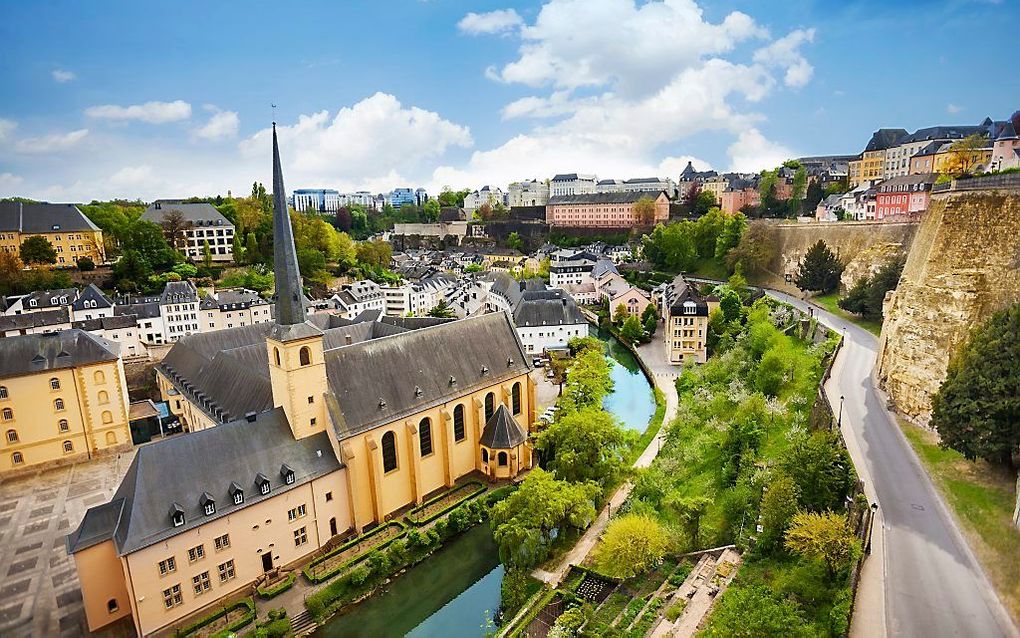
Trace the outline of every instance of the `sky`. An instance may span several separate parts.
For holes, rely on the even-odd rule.
[[[537,2],[414,0],[319,2],[27,2],[0,0],[0,195],[73,202],[116,198],[145,199],[249,193],[253,181],[271,182],[270,124],[277,121],[287,187],[387,191],[397,186],[471,188],[568,172],[595,173],[601,178],[676,177],[689,160],[701,169],[756,171],[800,155],[859,153],[877,127],[915,128],[943,124],[978,124],[985,116],[1003,120],[1020,107],[1020,74],[1008,57],[1020,19],[1018,0],[844,1],[545,0]]]

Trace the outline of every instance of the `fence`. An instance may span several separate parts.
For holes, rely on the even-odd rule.
[[[1008,173],[1010,174],[990,175],[964,179],[954,179],[949,182],[933,185],[931,193],[938,193],[952,191],[981,190],[1020,190],[1020,174],[1016,173]]]

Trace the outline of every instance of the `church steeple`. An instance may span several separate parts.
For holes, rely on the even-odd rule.
[[[276,292],[276,324],[285,326],[303,323],[306,319],[301,282],[291,222],[289,215],[283,178],[275,121],[273,127],[273,180],[274,224],[274,268]]]

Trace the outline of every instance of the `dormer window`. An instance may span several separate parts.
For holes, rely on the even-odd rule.
[[[263,473],[258,473],[255,479],[255,483],[261,495],[266,495],[270,493],[271,485],[269,480]]]
[[[235,482],[231,482],[230,487],[228,491],[235,505],[243,504],[244,500],[244,496],[243,489]]]
[[[295,482],[295,471],[286,464],[283,464],[281,467],[280,473],[283,478],[285,484],[290,485]]]
[[[208,492],[204,492],[200,500],[200,505],[202,506],[204,514],[208,516],[215,514],[216,510],[215,506],[215,502],[212,496]]]
[[[173,527],[179,527],[185,525],[185,515],[182,506],[178,503],[174,502],[170,510],[170,516]]]

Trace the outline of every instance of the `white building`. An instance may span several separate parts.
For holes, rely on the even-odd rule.
[[[514,182],[509,185],[507,196],[507,204],[511,207],[534,206],[543,206],[548,202],[550,195],[550,187],[548,182],[533,180]]]
[[[341,206],[348,206],[352,204],[356,204],[366,209],[376,209],[376,200],[375,195],[367,191],[358,191],[350,193],[342,193],[338,196],[338,200]]]
[[[340,311],[342,316],[349,319],[353,319],[366,310],[375,310],[386,311],[386,297],[382,288],[375,282],[368,280],[360,280],[343,286],[341,290],[330,298],[333,307]]]
[[[169,213],[176,211],[180,213],[186,226],[182,231],[184,235],[183,245],[177,246],[186,256],[197,262],[202,262],[207,243],[212,260],[220,262],[231,261],[233,257],[234,225],[208,203],[182,203],[171,200],[157,200],[142,214],[142,219],[163,226]]]
[[[466,194],[464,202],[464,210],[469,216],[484,204],[488,203],[491,207],[500,204],[505,205],[506,199],[502,191],[498,187],[486,185],[482,189]]]
[[[215,291],[206,295],[200,302],[200,332],[205,332],[223,329],[271,322],[273,305],[254,291],[241,288]]]
[[[553,177],[550,182],[550,196],[576,195],[581,194],[588,194],[597,192],[597,184],[598,180],[595,175],[588,175],[573,173],[567,174],[558,174]]]
[[[338,211],[340,207],[340,193],[332,189],[298,189],[293,192],[293,205],[296,211],[302,211],[329,212],[334,213]]]
[[[564,290],[547,288],[543,282],[536,280],[520,282],[503,273],[498,273],[493,276],[486,307],[490,312],[510,311],[518,333],[527,352],[537,354],[549,349],[562,349],[566,347],[570,339],[588,335],[588,325],[574,300]]]
[[[665,191],[668,197],[675,198],[677,194],[677,184],[670,178],[647,177],[649,178],[634,178],[623,181],[612,179],[602,180],[597,183],[596,192],[646,192],[655,194]]]

